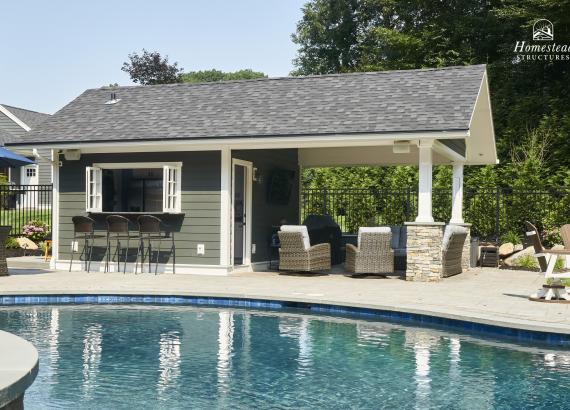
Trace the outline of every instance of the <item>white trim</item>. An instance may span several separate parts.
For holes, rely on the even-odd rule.
[[[7,116],[10,119],[26,131],[30,131],[31,129],[27,124],[22,121],[16,116],[6,108],[4,106],[0,105],[0,112]]]
[[[59,154],[57,150],[51,150],[51,165],[53,189],[52,196],[52,228],[51,226],[52,234],[52,257],[50,261],[50,268],[54,269],[56,266],[59,254],[59,224],[60,196],[59,165]]]
[[[418,214],[415,220],[417,222],[431,223],[434,222],[432,211],[432,169],[433,163],[432,152],[433,142],[429,140],[421,140],[418,145],[419,153],[419,170],[418,193]]]
[[[176,263],[176,275],[182,274],[210,275],[215,276],[226,276],[230,273],[231,269],[220,265],[183,264],[182,264]],[[58,260],[53,263],[52,269],[69,271],[70,260]],[[105,261],[92,261],[90,268],[90,272],[104,272],[105,268]],[[158,264],[157,272],[163,274],[172,274],[172,263]],[[84,272],[86,262],[74,260],[71,271]],[[117,264],[112,262],[109,266],[110,272],[123,272],[123,263],[120,264],[120,269],[117,271]],[[126,266],[126,273],[134,273],[135,263],[129,261]],[[138,269],[138,275],[154,275],[154,264],[152,273],[148,273],[146,269],[143,274],[140,272],[141,266],[139,262]]]
[[[182,167],[183,162],[134,162],[130,163],[128,162],[122,163],[116,162],[118,163],[95,163],[91,166],[103,169],[133,169],[156,168],[163,168],[164,166],[175,167],[173,168],[179,167],[178,168]]]
[[[452,192],[452,210],[451,215],[450,224],[464,224],[463,213],[463,176],[464,166],[463,162],[454,162],[453,165]]]
[[[47,147],[61,149],[81,149],[83,153],[130,152],[151,152],[159,150],[164,151],[197,150],[220,150],[221,146],[231,149],[244,148],[250,149],[283,148],[305,148],[327,146],[367,146],[374,145],[382,141],[429,139],[450,139],[465,138],[469,136],[469,130],[459,130],[457,131],[437,131],[415,132],[383,133],[339,134],[294,136],[296,135],[287,135],[276,137],[243,137],[219,139],[215,138],[192,139],[181,141],[177,140],[139,141],[77,142],[46,144]],[[41,147],[43,144],[24,145],[14,144],[14,149],[33,148]]]
[[[231,213],[230,209],[231,205],[230,201],[231,167],[231,150],[228,148],[222,148],[220,157],[221,163],[220,200],[221,201],[220,208],[220,265],[227,266],[231,266],[230,259],[230,247],[231,235],[230,231],[231,217]]]
[[[253,166],[253,162],[232,158],[232,186],[230,198],[231,198],[231,206],[230,229],[232,232],[231,236],[232,240],[230,247],[231,255],[231,265],[234,265],[233,261],[234,249],[233,230],[235,217],[234,212],[234,203],[233,205],[235,188],[235,166],[243,166],[245,169],[245,178],[246,182],[245,189],[245,197],[246,207],[245,211],[246,219],[246,226],[244,248],[245,251],[242,264],[238,266],[248,266],[251,262],[252,226],[251,220],[253,222],[252,211],[252,204]]]

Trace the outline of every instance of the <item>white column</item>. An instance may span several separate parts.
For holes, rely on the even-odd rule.
[[[419,176],[418,199],[418,214],[415,222],[434,222],[432,214],[432,166],[433,162],[432,157],[432,151],[433,141],[429,140],[421,140],[418,146],[419,152]]]
[[[59,176],[60,172],[59,163],[59,151],[52,149],[51,152],[51,171],[52,175],[51,179],[52,185],[52,225],[51,229],[52,233],[52,257],[50,261],[50,268],[55,270],[59,257],[59,205],[60,197]]]
[[[452,192],[452,210],[450,223],[460,224],[464,223],[463,214],[463,177],[464,163],[457,162],[453,164],[453,169]]]
[[[220,195],[221,199],[220,222],[220,265],[224,267],[228,267],[231,265],[230,260],[230,239],[231,233],[230,229],[231,217],[231,152],[229,148],[222,148],[221,153],[221,184]]]

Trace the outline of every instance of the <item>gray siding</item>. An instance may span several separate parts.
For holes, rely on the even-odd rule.
[[[35,160],[38,165],[38,185],[50,184],[52,183],[51,170],[51,150],[47,149],[39,149],[38,152],[41,157]]]
[[[258,173],[264,178],[262,183],[254,182],[252,188],[252,243],[256,244],[256,252],[252,257],[253,262],[267,261],[269,257],[269,241],[273,230],[272,226],[277,226],[283,218],[290,224],[299,224],[299,218],[298,153],[297,149],[278,149],[276,150],[242,150],[232,151],[232,158],[240,159],[252,162],[254,167],[258,168]],[[268,203],[267,199],[269,179],[272,171],[278,168],[296,171],[292,192],[287,205],[277,205]]]
[[[60,169],[60,249],[60,259],[69,260],[73,230],[71,218],[75,215],[85,215],[85,167],[100,162],[169,162],[182,161],[182,215],[166,215],[161,217],[166,223],[174,227],[176,243],[177,264],[204,264],[215,265],[219,264],[220,235],[220,152],[210,152],[139,153],[119,154],[99,154],[83,155],[79,161],[63,161],[63,165]],[[96,220],[98,229],[105,229],[105,215],[90,214]],[[100,238],[94,259],[103,259],[104,240]],[[204,243],[206,252],[204,256],[197,256],[196,251],[197,243]],[[163,244],[163,249],[167,249],[167,244]],[[136,252],[132,250],[133,257]],[[137,225],[133,224],[133,230]]]

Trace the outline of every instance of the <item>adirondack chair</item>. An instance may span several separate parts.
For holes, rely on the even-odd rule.
[[[540,237],[536,228],[533,224],[527,221],[525,224],[527,229],[526,236],[532,241],[535,252],[535,256],[538,258],[541,270],[545,276],[545,283],[542,288],[530,296],[531,300],[549,301],[556,300],[563,300],[570,301],[570,293],[567,292],[566,287],[562,284],[561,279],[570,279],[570,272],[554,273],[554,267],[559,256],[565,256],[570,255],[570,249],[565,241],[565,249],[548,249],[544,248],[541,242]],[[568,236],[568,228],[565,224],[563,231],[563,237]]]

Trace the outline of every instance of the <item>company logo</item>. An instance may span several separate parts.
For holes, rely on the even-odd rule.
[[[514,48],[515,57],[515,62],[528,61],[570,61],[570,44],[558,44],[554,42],[554,26],[548,19],[540,19],[534,22],[532,29],[532,41],[516,41]]]
[[[533,40],[538,41],[550,41],[554,40],[554,29],[553,25],[549,20],[545,19],[540,19],[535,22],[533,26]]]

